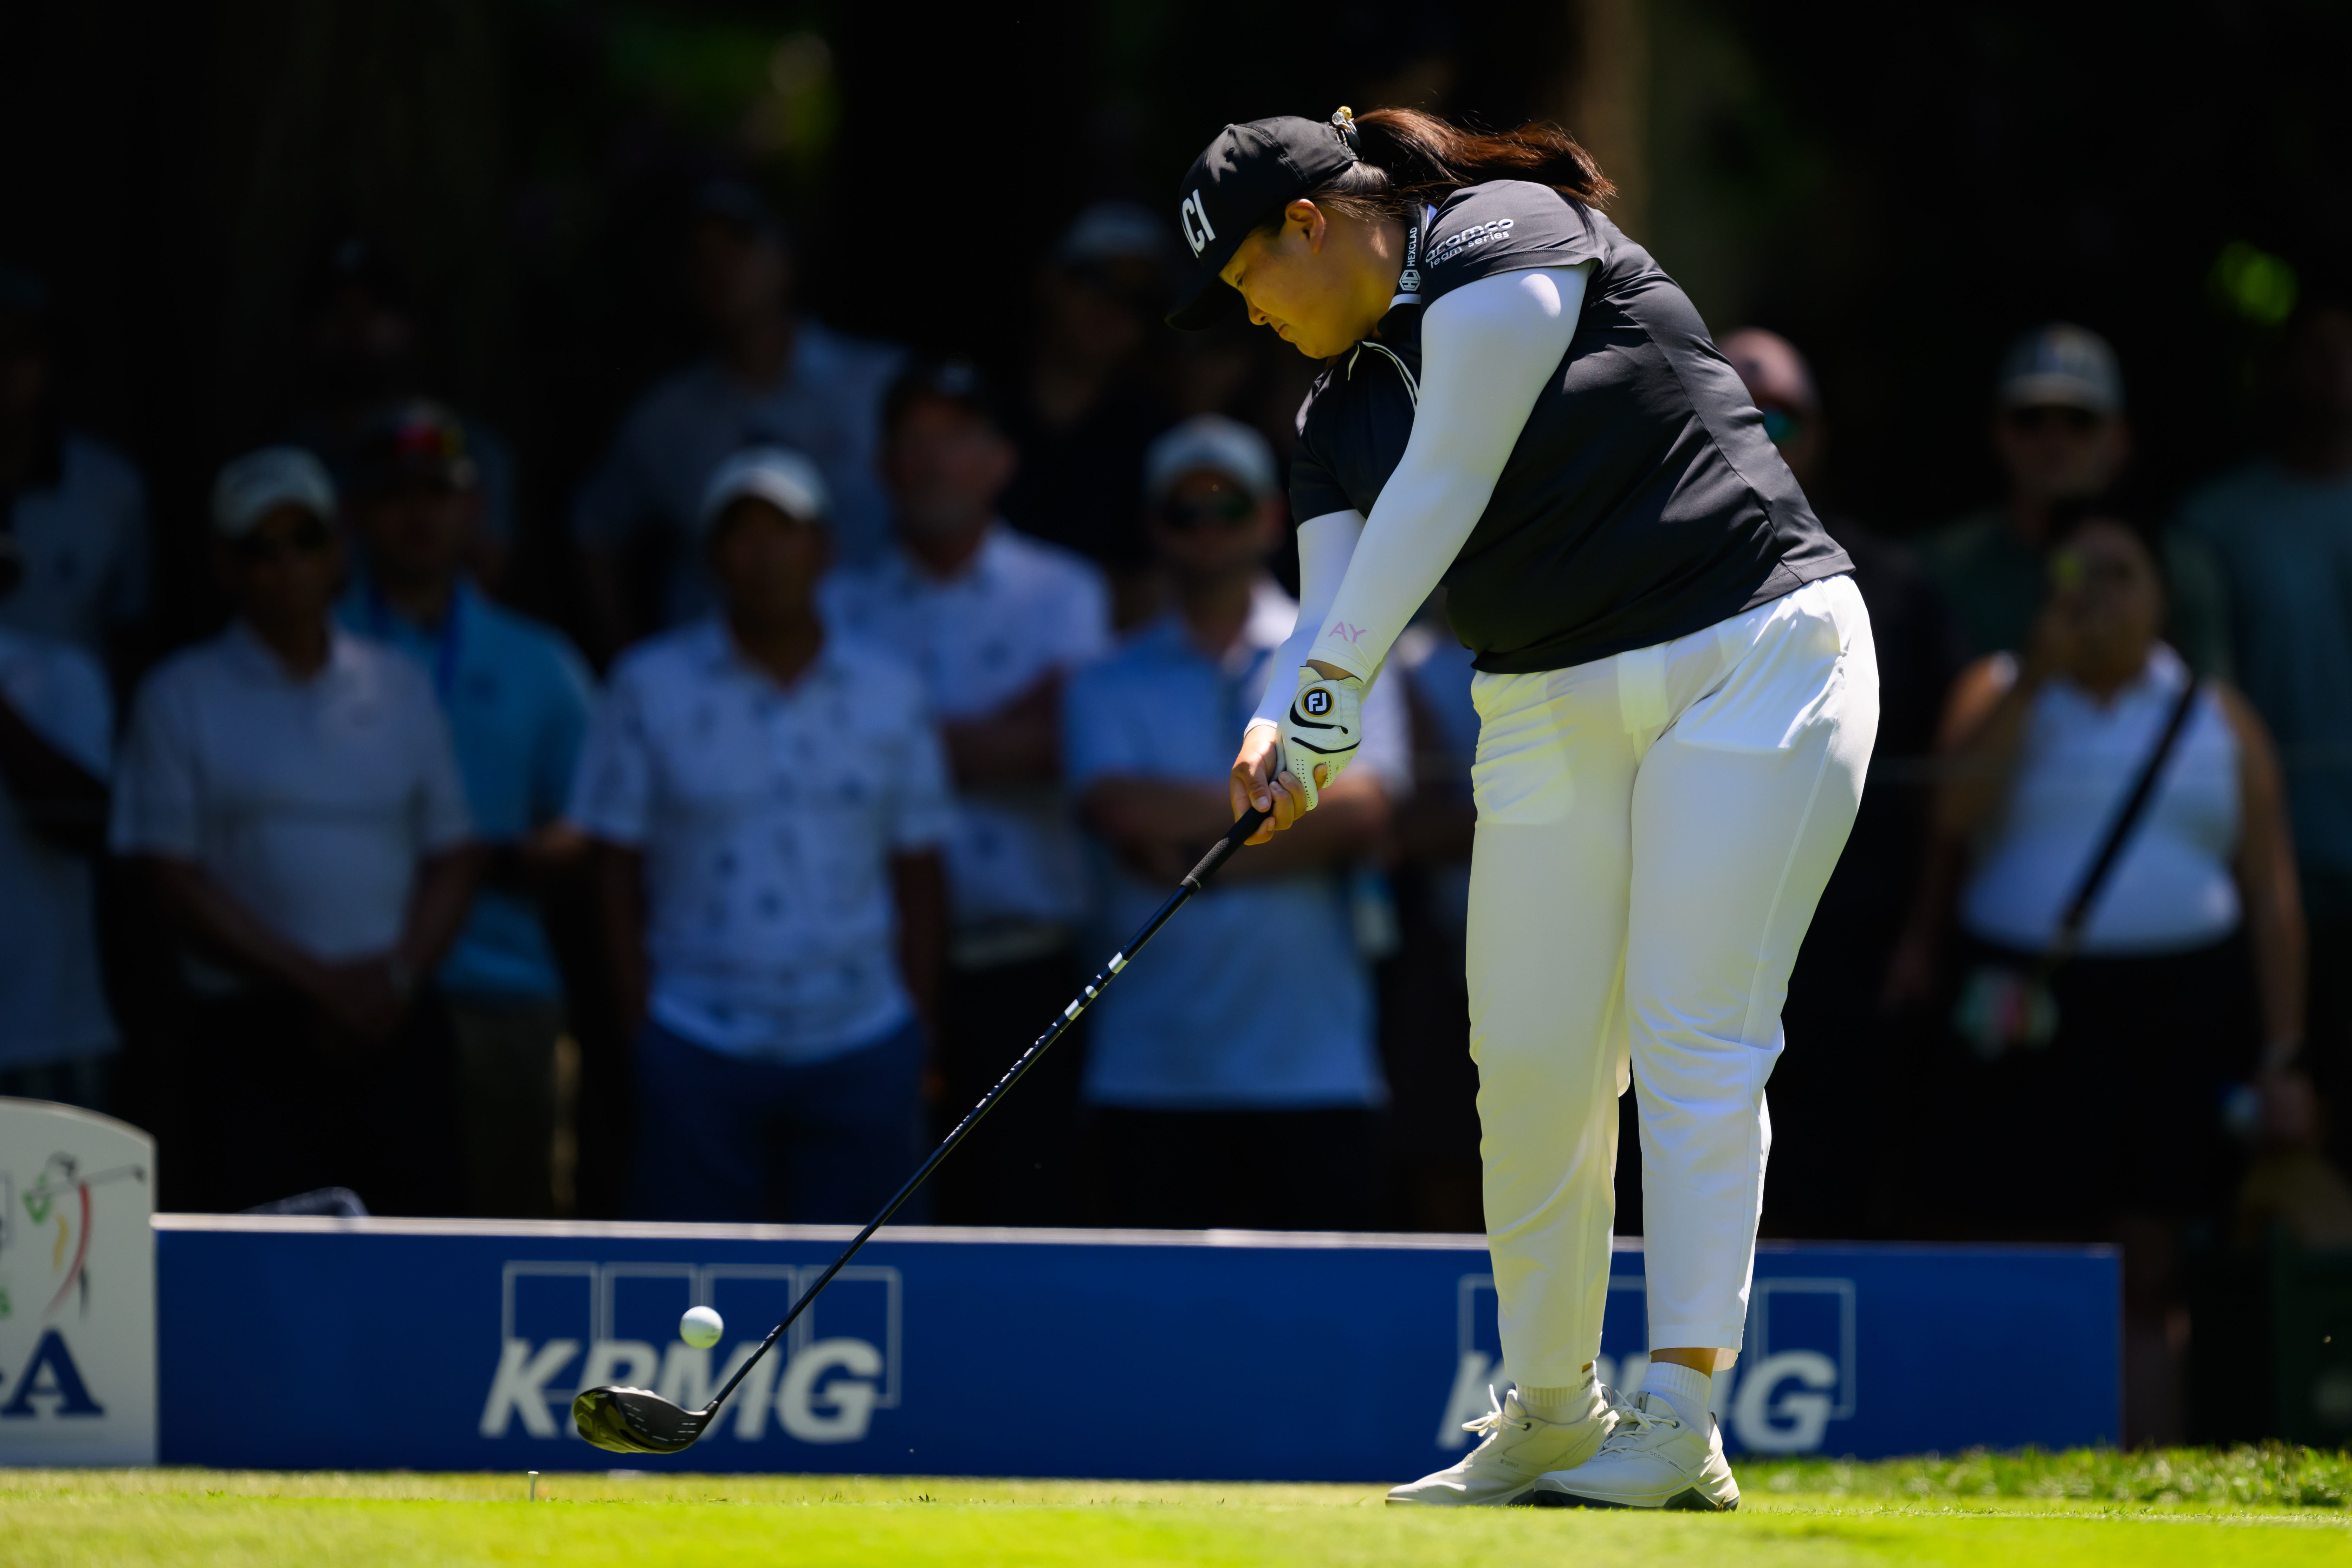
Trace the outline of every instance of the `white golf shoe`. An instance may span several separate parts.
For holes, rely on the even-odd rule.
[[[1560,1466],[1538,1478],[1516,1501],[1522,1506],[1654,1509],[1722,1511],[1738,1508],[1738,1488],[1724,1455],[1717,1426],[1710,1414],[1703,1429],[1685,1424],[1664,1396],[1646,1393],[1635,1399],[1614,1401],[1614,1427],[1591,1458],[1578,1467]]]
[[[1429,1506],[1502,1506],[1515,1501],[1547,1471],[1565,1469],[1585,1462],[1601,1447],[1615,1423],[1616,1415],[1598,1384],[1593,1384],[1590,1408],[1577,1419],[1559,1423],[1533,1416],[1519,1402],[1516,1388],[1497,1402],[1490,1414],[1462,1425],[1482,1439],[1458,1464],[1389,1491],[1390,1504]]]

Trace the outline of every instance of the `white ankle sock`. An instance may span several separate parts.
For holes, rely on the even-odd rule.
[[[1515,1391],[1521,1406],[1538,1419],[1557,1423],[1581,1419],[1590,1413],[1592,1402],[1591,1378],[1590,1373],[1579,1384],[1563,1387],[1536,1388],[1518,1387]]]
[[[1676,1363],[1653,1360],[1643,1383],[1643,1393],[1658,1394],[1672,1406],[1677,1418],[1685,1426],[1705,1433],[1708,1422],[1712,1379],[1711,1374]]]

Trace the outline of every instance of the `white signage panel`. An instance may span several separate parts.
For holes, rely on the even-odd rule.
[[[152,1226],[155,1169],[153,1139],[132,1126],[92,1112],[42,1101],[0,1098],[0,1466],[98,1466],[153,1464],[157,1456],[155,1248]]]

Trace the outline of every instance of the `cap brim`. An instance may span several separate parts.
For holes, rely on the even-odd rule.
[[[2096,415],[2111,416],[2121,412],[2118,404],[2092,383],[2084,378],[2061,373],[2029,374],[2013,378],[2000,387],[2000,406],[2011,409],[2032,406],[2060,406],[2079,408]]]
[[[1168,325],[1180,331],[1197,331],[1240,320],[1244,312],[1242,296],[1213,270],[1202,279],[1189,286],[1165,319]]]

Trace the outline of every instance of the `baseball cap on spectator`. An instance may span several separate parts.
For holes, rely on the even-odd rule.
[[[940,401],[955,405],[982,419],[1002,434],[1008,426],[993,388],[974,364],[961,360],[919,362],[896,379],[884,398],[880,426],[886,437],[895,430],[908,409],[924,401]]]
[[[762,500],[793,518],[812,522],[824,522],[830,515],[830,496],[824,479],[811,460],[798,453],[775,446],[741,450],[720,464],[707,484],[698,514],[698,528],[705,537],[733,503],[745,499]]]
[[[1277,492],[1279,479],[1275,455],[1263,437],[1250,426],[1223,416],[1205,413],[1184,421],[1159,437],[1148,449],[1144,462],[1147,498],[1156,505],[1187,475],[1206,469],[1228,478],[1260,501]]]
[[[1102,201],[1086,207],[1056,243],[1051,254],[1053,264],[1067,276],[1081,279],[1120,298],[1132,308],[1156,317],[1165,309],[1169,269],[1175,258],[1162,222],[1149,209],[1129,201]]]
[[[1997,385],[1996,405],[2004,409],[2053,405],[2080,408],[2102,416],[2121,415],[2125,402],[2118,362],[2111,345],[2097,333],[2072,323],[2053,322],[2023,334],[2012,342],[2005,356]]]
[[[1113,200],[1096,202],[1081,211],[1053,247],[1054,262],[1067,267],[1139,260],[1158,268],[1171,259],[1171,247],[1162,220],[1150,209],[1135,202]]]
[[[380,411],[369,422],[362,437],[350,475],[353,489],[367,491],[386,489],[412,480],[443,485],[457,489],[470,489],[478,480],[478,468],[469,453],[463,426],[452,410],[428,400],[415,399],[396,403]]]
[[[274,509],[286,504],[298,505],[325,521],[335,516],[337,502],[335,488],[323,464],[310,451],[296,446],[277,446],[251,452],[231,461],[219,473],[211,495],[215,531],[232,542],[246,535]]]

